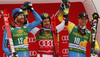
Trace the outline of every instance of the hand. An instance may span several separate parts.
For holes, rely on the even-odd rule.
[[[32,6],[32,3],[30,2],[24,2],[22,6],[21,7],[22,10],[25,11],[23,10],[28,10],[32,12],[34,10]]]
[[[13,53],[8,57],[18,57],[18,55],[15,51],[14,53]]]
[[[27,10],[27,7],[29,2],[24,2],[22,6],[21,7],[22,10],[25,11]]]
[[[61,5],[62,9],[69,9],[70,5],[68,0],[62,0],[62,1]]]
[[[91,54],[90,57],[98,57],[98,55],[96,54]]]

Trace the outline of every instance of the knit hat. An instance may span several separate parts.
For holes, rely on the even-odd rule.
[[[16,17],[23,13],[23,10],[19,8],[17,8],[13,10],[12,15],[14,19],[14,21]]]

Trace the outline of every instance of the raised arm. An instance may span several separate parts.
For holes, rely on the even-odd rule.
[[[29,32],[34,28],[39,25],[42,21],[41,17],[39,16],[37,12],[33,10],[32,13],[34,16],[36,20],[36,21],[33,22],[28,25],[28,30]]]
[[[34,16],[36,20],[37,21],[35,21],[31,23],[27,26],[28,28],[29,33],[33,28],[34,28],[39,25],[42,21],[42,20],[38,13],[33,9],[32,4],[33,3],[28,2],[24,2],[22,6],[21,7],[24,11],[27,10],[29,10]],[[26,14],[27,14],[27,12],[23,13]]]
[[[60,22],[63,22],[56,27],[57,29],[57,33],[59,33],[62,29],[63,31],[63,29],[68,22],[68,16],[70,4],[69,3],[67,0],[62,0],[62,1],[59,12],[59,16],[58,17]]]
[[[63,20],[61,24],[60,22],[60,24],[56,26],[57,32],[58,33],[65,28],[65,20]]]

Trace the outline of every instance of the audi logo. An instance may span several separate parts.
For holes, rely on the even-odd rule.
[[[29,43],[35,43],[36,41],[36,37],[29,37],[28,40]]]
[[[44,47],[53,47],[53,40],[40,40],[39,43],[40,46],[42,47],[46,46]]]
[[[60,38],[64,41],[65,41],[69,40],[69,36],[68,35],[64,35]]]
[[[37,54],[37,52],[35,51],[29,51],[31,57],[32,56],[36,56]],[[4,52],[3,57],[8,57]]]
[[[3,24],[2,29],[5,30],[5,25],[4,26]]]
[[[4,52],[3,57],[8,57]]]
[[[67,49],[63,49],[62,52],[64,54],[68,54],[68,49],[66,48]]]
[[[37,54],[37,52],[35,51],[28,51],[30,52],[30,56],[36,56]]]

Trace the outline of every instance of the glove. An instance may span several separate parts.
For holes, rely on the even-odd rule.
[[[98,57],[98,55],[96,54],[91,54],[90,57]]]
[[[69,9],[70,5],[68,0],[62,0],[62,1],[61,5],[62,9]]]
[[[63,9],[63,14],[66,15],[69,13],[69,9],[70,5],[68,0],[62,0],[61,7],[62,11]]]
[[[18,57],[18,55],[15,51],[14,53],[13,53],[8,57]]]
[[[28,10],[31,12],[34,10],[32,6],[32,3],[30,2],[24,2],[22,6],[21,7],[21,8],[23,11]]]

